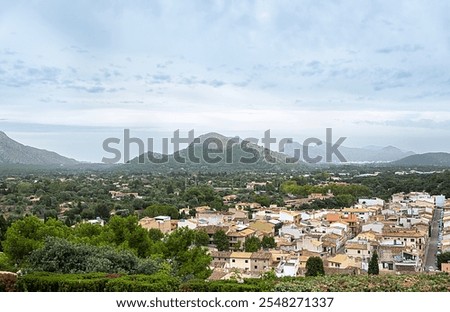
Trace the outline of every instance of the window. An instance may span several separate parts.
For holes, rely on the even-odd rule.
[[[370,250],[369,249],[368,254],[370,254]]]
[[[413,238],[412,237],[411,242],[415,242],[415,239]]]
[[[361,252],[362,251],[358,250],[357,253],[360,254]]]
[[[254,267],[254,269],[257,269],[258,268],[256,264]]]
[[[235,261],[235,259],[232,259],[233,264]]]
[[[245,263],[248,263],[248,260],[245,260]]]

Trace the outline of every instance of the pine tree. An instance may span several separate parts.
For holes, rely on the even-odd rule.
[[[379,273],[378,256],[376,251],[375,250],[369,262],[368,273],[368,274],[373,275],[378,275]]]

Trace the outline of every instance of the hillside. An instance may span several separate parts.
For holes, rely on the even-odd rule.
[[[73,165],[78,163],[75,159],[70,159],[53,152],[24,145],[8,137],[4,132],[0,131],[0,165],[12,165],[16,164],[27,165]]]
[[[194,170],[225,171],[230,170],[234,171],[241,170],[280,170],[294,167],[305,166],[305,164],[300,162],[293,164],[288,164],[286,160],[288,156],[284,154],[268,150],[263,147],[241,139],[237,137],[233,138],[226,137],[217,133],[209,133],[200,136],[192,143],[188,147],[169,155],[164,155],[150,152],[130,160],[129,164],[136,166],[143,164],[156,170]],[[162,163],[157,163],[150,160],[153,158],[160,159],[164,157],[167,160]]]
[[[412,151],[404,151],[396,147],[390,146],[383,147],[371,146],[360,148],[356,148],[343,146],[339,146],[339,150],[347,161],[348,162],[360,163],[367,162],[384,162],[395,161],[414,154]],[[318,146],[312,145],[309,149],[309,156],[312,157],[321,156],[324,162],[326,159],[326,149],[325,144]],[[297,149],[303,154],[303,146],[299,143],[286,144],[285,153],[290,156],[294,155],[294,150]],[[332,161],[335,163],[340,163],[340,161],[334,154]]]
[[[446,167],[450,167],[450,153],[439,152],[435,153],[428,153],[412,155],[390,163],[393,165],[413,167],[428,166]]]

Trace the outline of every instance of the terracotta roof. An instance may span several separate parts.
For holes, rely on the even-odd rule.
[[[326,216],[326,221],[331,222],[338,222],[340,219],[340,214],[336,213],[328,213]]]

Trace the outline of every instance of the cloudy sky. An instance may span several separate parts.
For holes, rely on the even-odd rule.
[[[433,151],[450,151],[450,43],[450,1],[440,1],[188,1],[0,1],[0,129],[22,143],[51,150],[81,160],[99,162],[104,155],[101,142],[109,137],[123,138],[123,129],[130,129],[132,134],[141,138],[170,136],[176,128],[185,133],[193,128],[197,134],[213,131],[231,136],[262,137],[264,130],[270,129],[276,137],[292,137],[300,141],[312,136],[325,139],[325,128],[333,128],[335,137],[346,136],[346,146],[389,145],[418,152]]]

